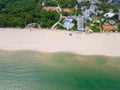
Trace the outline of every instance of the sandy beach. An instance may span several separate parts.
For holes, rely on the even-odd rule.
[[[31,32],[30,29],[24,29],[0,28],[0,49],[3,50],[31,50],[43,52],[71,52],[84,55],[98,55],[115,56],[120,56],[120,34],[118,33],[110,33],[109,35],[106,33],[94,33],[87,35],[85,33],[79,34],[75,32],[72,32],[72,36],[69,36],[70,31],[54,30],[47,30],[43,29],[41,30],[35,29],[31,29]]]

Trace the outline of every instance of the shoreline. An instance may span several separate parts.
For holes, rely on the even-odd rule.
[[[106,33],[94,33],[87,35],[84,33],[80,34],[73,32],[72,31],[72,36],[69,36],[69,33],[71,33],[71,31],[53,30],[43,29],[36,29],[32,28],[32,30],[28,29],[7,28],[0,28],[0,50],[13,51],[22,51],[20,50],[27,51],[36,51],[49,53],[64,52],[68,52],[77,54],[82,55],[95,55],[115,57],[119,57],[120,55],[120,33],[110,33],[109,35]]]
[[[102,54],[85,54],[87,53],[83,54],[79,53],[80,52],[76,52],[70,51],[72,52],[68,51],[70,52],[64,51],[43,51],[37,50],[23,49],[18,49],[20,50],[16,49],[12,50],[13,49],[9,50],[11,49],[7,50],[9,49],[0,49],[0,52],[32,52],[46,54],[58,54],[56,53],[60,54],[63,53],[68,54],[82,56],[88,56],[93,57],[91,56],[95,57],[93,56],[99,56],[113,58],[120,58],[120,56],[116,55]]]

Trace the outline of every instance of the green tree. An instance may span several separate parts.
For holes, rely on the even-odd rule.
[[[83,2],[85,1],[78,3],[78,6],[79,8],[83,6],[90,6],[91,3],[89,2]]]
[[[76,3],[76,0],[57,0],[59,4],[62,8],[71,8],[75,7]]]
[[[0,27],[24,27],[27,25],[25,24],[32,23],[39,23],[41,26],[46,27],[51,27],[59,18],[59,14],[57,12],[53,11],[48,11],[48,12],[42,9],[41,4],[43,0],[28,0],[30,1],[26,0],[0,0]],[[45,1],[50,1],[51,5],[52,4],[56,2],[53,0],[47,0]]]
[[[118,24],[118,30],[120,33],[120,24]]]
[[[5,27],[6,25],[6,21],[7,23],[6,18],[5,16],[1,14],[0,17],[0,27]]]

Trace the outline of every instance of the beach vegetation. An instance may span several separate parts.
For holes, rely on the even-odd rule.
[[[95,26],[91,26],[91,30],[94,32],[100,32],[100,27]]]
[[[72,28],[73,30],[77,30],[77,21],[75,19],[71,22],[75,24],[74,25]]]
[[[120,24],[118,24],[118,30],[120,33]]]
[[[67,29],[63,27],[63,26],[59,24],[55,27],[60,30],[65,30]]]
[[[93,32],[100,32],[100,23],[95,22],[91,24],[90,28],[91,28]]]

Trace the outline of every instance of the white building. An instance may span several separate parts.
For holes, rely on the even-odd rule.
[[[89,19],[91,17],[89,16],[93,14],[97,15],[96,8],[97,10],[97,6],[92,4],[91,3],[89,10],[88,8],[84,6],[85,7],[81,7],[82,13],[82,14],[84,17]]]
[[[81,7],[82,13],[82,15],[77,18],[77,30],[80,31],[84,31],[84,25],[87,21],[88,20],[92,21],[91,17],[90,16],[90,15],[95,14],[96,14],[96,9],[97,7],[95,5],[91,4],[89,9],[87,6],[85,6]]]
[[[109,2],[110,4],[114,1],[112,0],[108,0],[108,4]]]
[[[80,31],[84,31],[84,16],[79,16],[77,19],[77,30]]]
[[[109,13],[105,13],[103,16],[107,18],[111,18],[115,16],[116,14],[117,13],[107,12]]]
[[[77,2],[84,2],[82,1],[86,2],[89,1],[91,3],[100,3],[100,0],[77,0]]]

